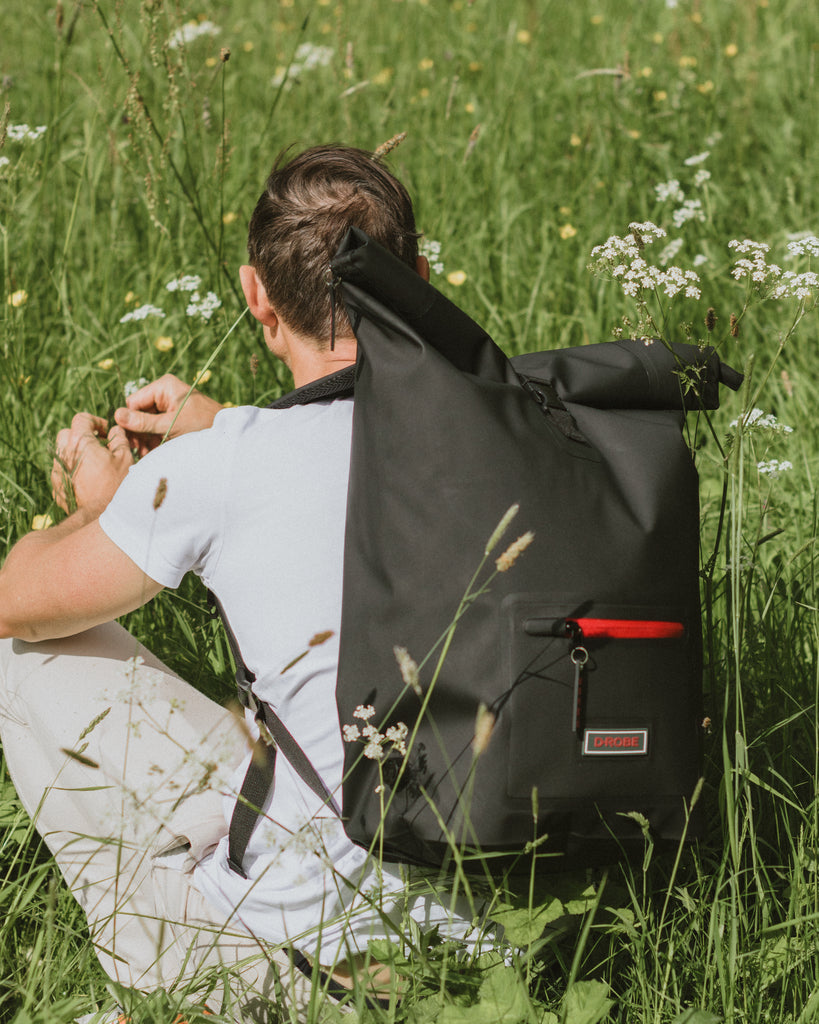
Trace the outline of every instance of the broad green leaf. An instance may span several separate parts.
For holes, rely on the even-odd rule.
[[[538,939],[548,925],[563,916],[565,912],[562,903],[557,899],[552,899],[548,904],[531,907],[516,907],[510,904],[502,904],[492,915],[494,921],[503,927],[507,939],[512,946],[525,947]]]
[[[519,1024],[529,1018],[529,997],[524,985],[513,968],[502,967],[491,970],[481,986],[478,1002],[471,1006],[462,1007],[456,1006],[446,1006],[438,1018],[441,1024]]]
[[[567,993],[565,999],[565,1024],[596,1024],[606,1016],[614,1003],[608,996],[609,989],[605,983],[597,981],[580,981],[575,983]]]
[[[720,1024],[721,1018],[705,1010],[696,1008],[689,1008],[675,1018],[672,1024]]]

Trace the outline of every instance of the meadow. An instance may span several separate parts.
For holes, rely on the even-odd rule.
[[[545,878],[524,902],[506,905],[508,945],[473,962],[433,946],[397,965],[408,976],[406,999],[390,1011],[361,1011],[362,1019],[455,1024],[714,1024],[808,1024],[819,1019],[819,742],[816,567],[819,369],[819,283],[810,266],[819,254],[819,137],[816,126],[819,6],[797,0],[237,0],[231,4],[207,0],[4,0],[0,65],[0,553],[23,533],[58,520],[48,480],[56,433],[82,408],[108,415],[134,383],[172,371],[225,403],[266,403],[290,387],[244,309],[236,270],[245,259],[245,226],[273,158],[283,148],[332,141],[373,149],[406,132],[386,160],[413,195],[434,284],[486,327],[507,354],[610,340],[617,333],[712,344],[747,380],[706,423],[689,417],[689,436],[701,479],[703,612],[705,629],[704,838],[671,858],[653,855],[576,891]],[[75,908],[4,774],[0,774],[0,1023],[63,1024],[113,999]],[[127,626],[177,672],[220,700],[232,692],[229,653],[194,581],[128,617]],[[592,261],[592,249],[648,221],[667,231],[646,250],[661,279],[652,287]],[[172,991],[134,1000],[133,1021],[170,1022],[184,1005],[186,1020],[230,1020],[230,1006],[211,996],[208,1019]],[[698,275],[671,298],[665,284],[674,266]],[[574,924],[561,935],[545,927],[557,918]]]

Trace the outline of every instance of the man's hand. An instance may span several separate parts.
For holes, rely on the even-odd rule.
[[[195,390],[172,374],[166,374],[131,394],[126,400],[126,407],[117,409],[114,415],[117,425],[127,433],[130,445],[143,455],[159,445],[162,440],[183,434],[209,428],[218,412],[223,408],[219,403]]]
[[[121,427],[115,426],[109,432],[107,421],[88,413],[79,413],[73,418],[71,427],[60,431],[57,436],[56,455],[52,466],[51,479],[54,497],[58,505],[67,512],[73,512],[77,508],[85,510],[93,517],[99,515],[108,504],[133,462],[127,435]]]

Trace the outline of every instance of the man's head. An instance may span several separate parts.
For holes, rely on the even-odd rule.
[[[366,151],[338,146],[322,146],[309,149],[286,162],[279,156],[250,220],[248,244],[249,260],[279,317],[295,332],[324,346],[329,343],[331,332],[331,307],[327,273],[330,262],[349,227],[358,227],[404,262],[415,269],[418,254],[416,229],[411,201],[403,185]],[[336,305],[336,332],[341,335],[352,331],[342,305]]]

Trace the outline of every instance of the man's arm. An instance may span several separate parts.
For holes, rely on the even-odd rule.
[[[57,526],[25,535],[13,548],[0,571],[0,635],[34,641],[72,635],[137,608],[155,596],[163,587],[149,577],[104,534],[97,521],[133,462],[127,438],[121,427],[112,428],[105,443],[106,422],[83,412],[74,417],[71,428],[58,433],[57,456],[51,473],[56,501],[66,510],[69,503],[68,490],[72,490],[79,509]]]

